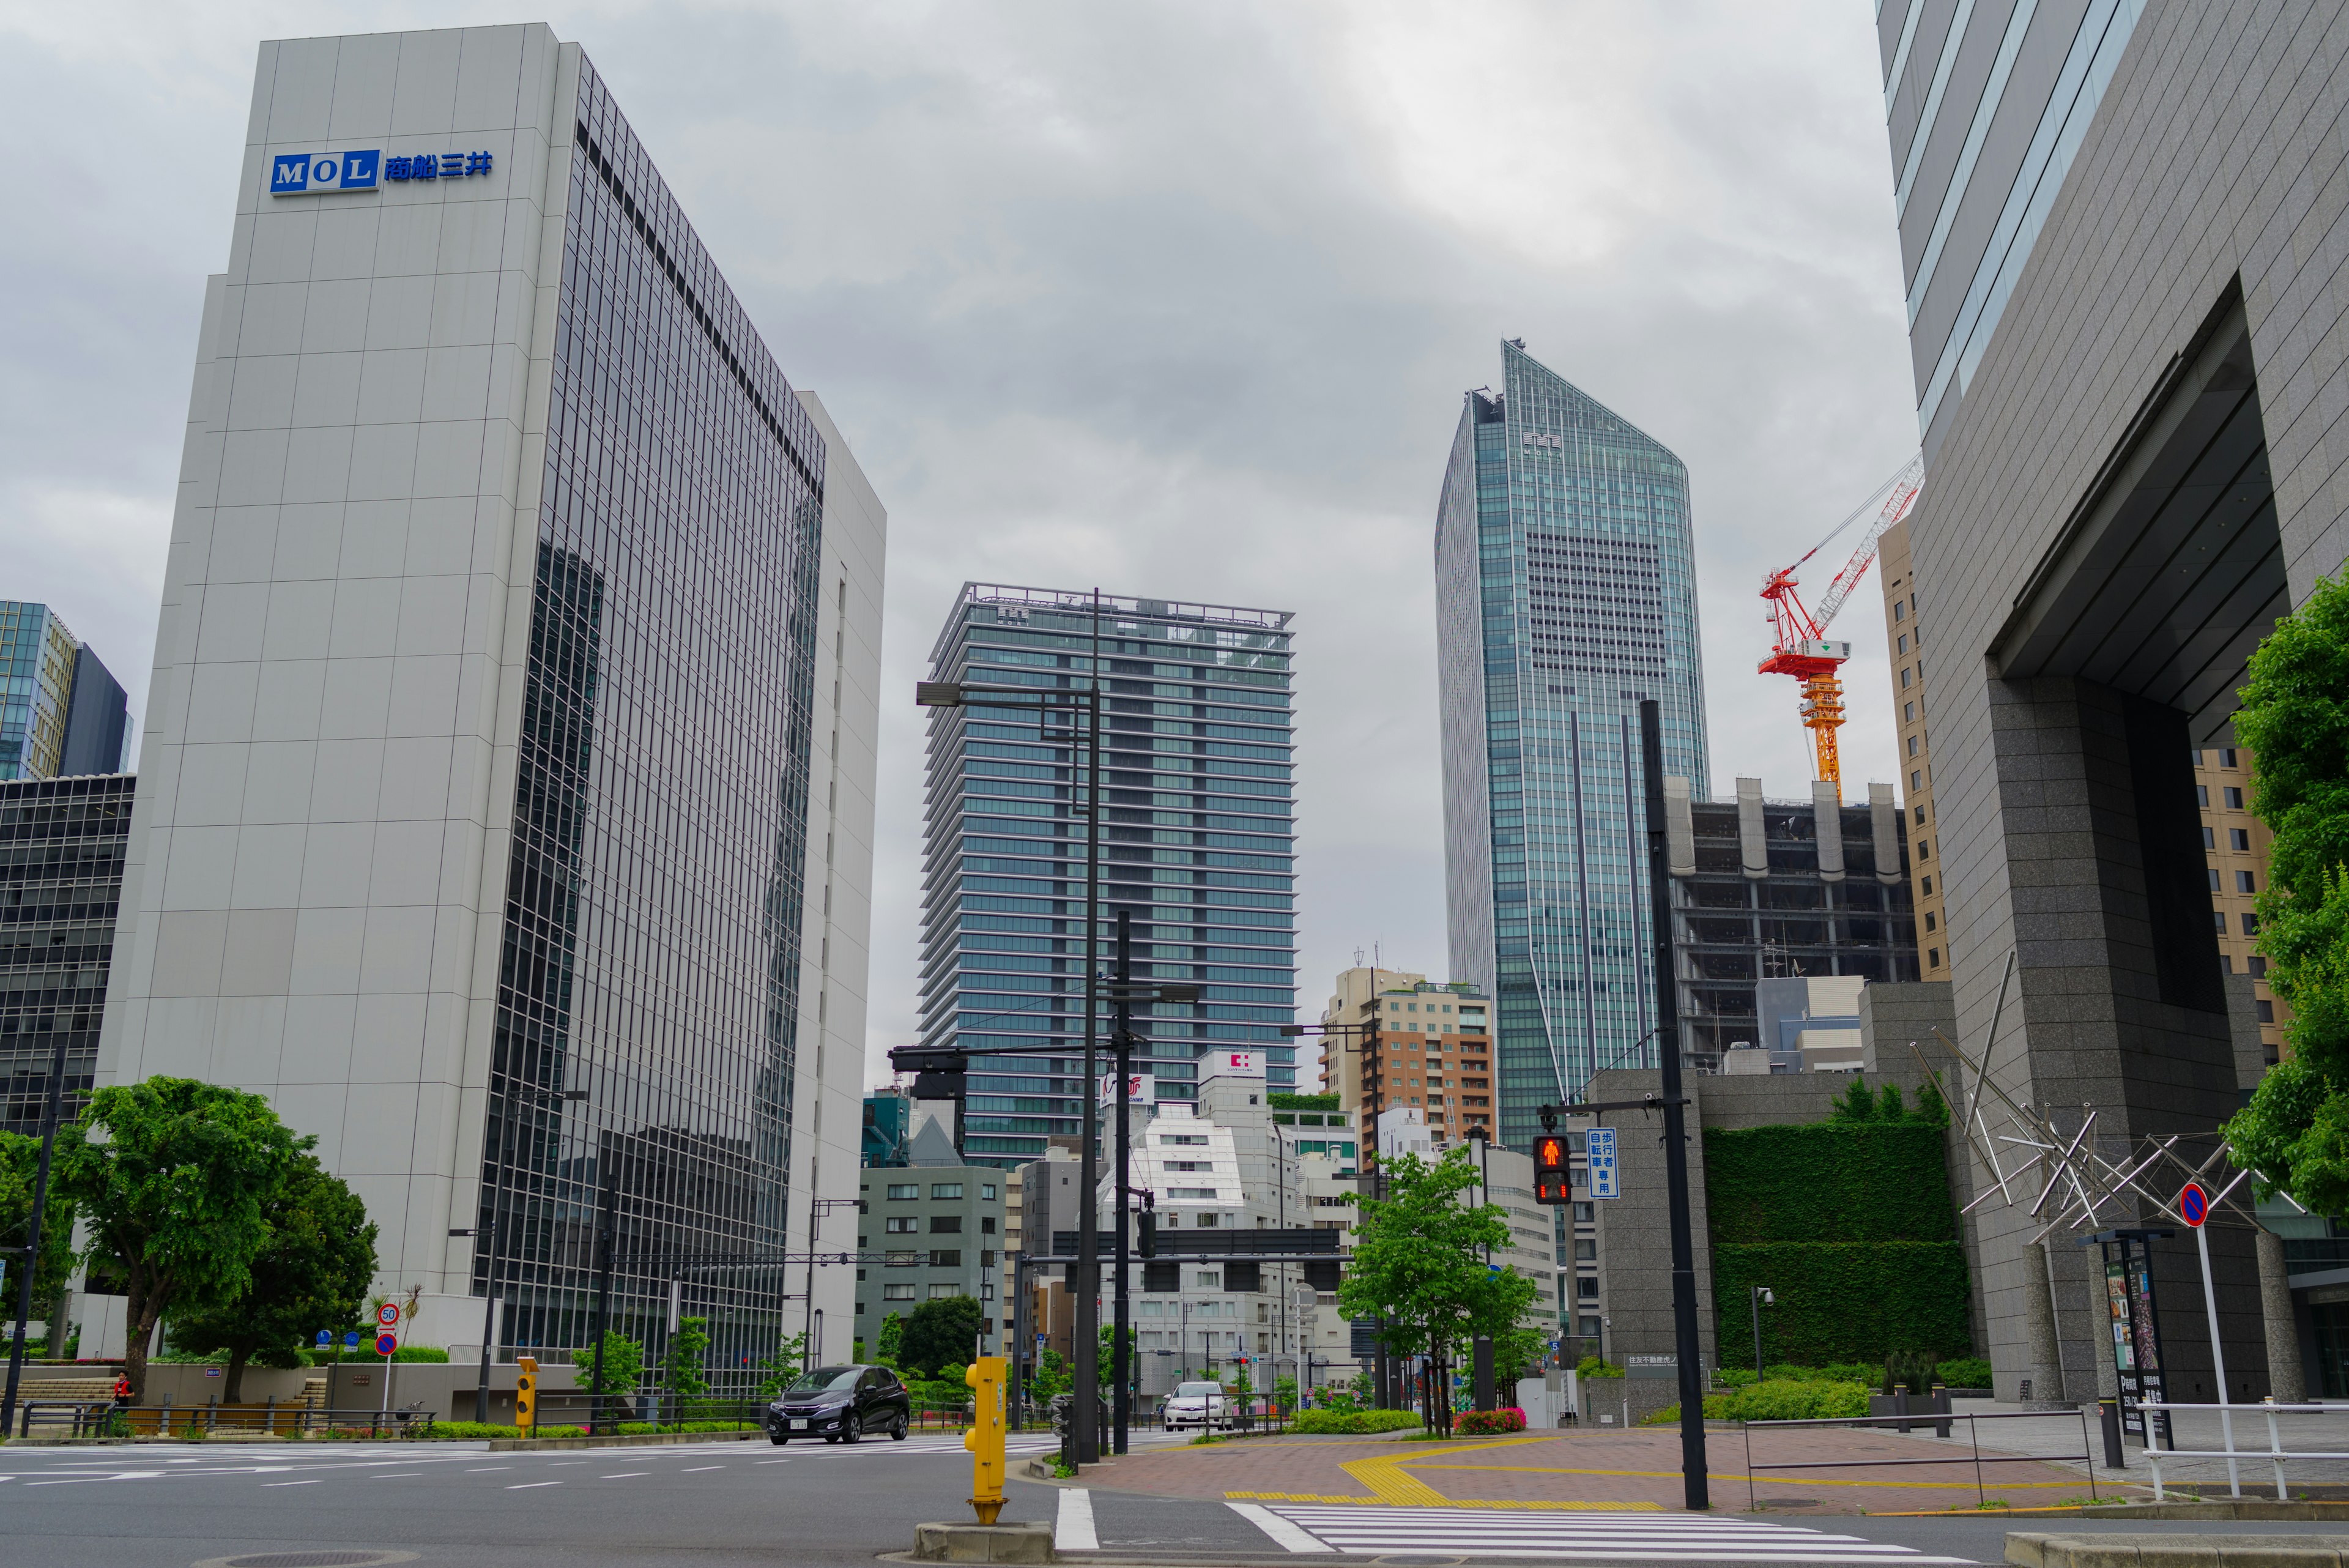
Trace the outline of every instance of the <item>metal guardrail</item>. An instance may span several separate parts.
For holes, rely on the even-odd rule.
[[[2349,1406],[2318,1404],[2292,1404],[2216,1405],[2140,1401],[2137,1409],[2164,1411],[2209,1410],[2220,1412],[2227,1447],[2218,1450],[2144,1449],[2153,1476],[2155,1501],[2165,1501],[2162,1464],[2180,1459],[2224,1459],[2228,1465],[2230,1496],[2241,1498],[2240,1463],[2248,1459],[2272,1465],[2278,1501],[2288,1501],[2284,1463],[2295,1460],[2349,1460],[2349,1452],[2286,1451],[2282,1445],[2275,1417],[2284,1415],[2349,1415]],[[2264,1417],[2270,1443],[2266,1450],[2239,1449],[2234,1445],[2231,1415],[2236,1412]]]
[[[334,1409],[268,1401],[254,1406],[183,1406],[123,1407],[108,1400],[25,1400],[16,1436],[33,1438],[36,1427],[47,1429],[63,1427],[67,1437],[186,1437],[196,1439],[242,1434],[292,1437],[364,1432],[370,1438],[406,1433],[434,1425],[439,1412],[415,1407]]]
[[[2085,1407],[2074,1412],[2055,1411],[1994,1412],[1926,1412],[1878,1417],[1744,1422],[1750,1508],[1754,1507],[1754,1472],[1758,1470],[1829,1469],[1971,1463],[1976,1478],[1979,1503],[1987,1501],[1981,1468],[1986,1464],[2064,1462],[2075,1459],[2086,1461],[2091,1500],[2095,1500],[2095,1457],[2091,1449]],[[1972,1453],[1967,1457],[1826,1460],[1755,1465],[1751,1459],[1753,1433],[1758,1428],[1767,1430],[1803,1428],[1837,1428],[1898,1427],[1903,1433],[1915,1427],[1933,1424],[1937,1428],[1956,1420],[1968,1423]],[[2049,1419],[2076,1414],[2081,1425],[2083,1449],[2079,1454],[1984,1456],[1980,1448],[1978,1423],[1983,1420]]]

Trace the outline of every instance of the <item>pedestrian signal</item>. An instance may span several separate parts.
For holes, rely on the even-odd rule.
[[[1563,1135],[1547,1134],[1537,1139],[1536,1145],[1536,1194],[1537,1201],[1544,1204],[1562,1205],[1569,1201],[1570,1177],[1568,1145]]]

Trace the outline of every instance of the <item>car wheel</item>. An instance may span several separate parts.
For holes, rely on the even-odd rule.
[[[790,1440],[786,1436],[771,1434],[770,1438],[771,1444],[775,1446],[783,1446]]]
[[[889,1434],[892,1440],[902,1442],[907,1438],[909,1423],[905,1415],[900,1412],[890,1429]]]
[[[844,1417],[840,1440],[844,1444],[855,1444],[862,1439],[862,1416],[853,1412]]]
[[[841,1439],[837,1434],[833,1435],[827,1435],[824,1439],[827,1444],[837,1444]]]

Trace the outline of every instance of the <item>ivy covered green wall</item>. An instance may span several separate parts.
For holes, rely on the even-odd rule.
[[[1826,1123],[1703,1131],[1719,1350],[1723,1366],[1748,1366],[1754,1358],[1748,1287],[1766,1284],[1777,1300],[1763,1311],[1764,1362],[1814,1366],[1881,1359],[1889,1351],[1959,1356],[1971,1352],[1968,1272],[1944,1163],[1944,1127],[1927,1122]]]

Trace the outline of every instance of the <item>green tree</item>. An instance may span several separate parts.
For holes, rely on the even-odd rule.
[[[268,1246],[272,1234],[267,1214],[273,1196],[314,1139],[297,1138],[259,1096],[192,1080],[157,1076],[97,1090],[80,1116],[58,1132],[56,1181],[88,1225],[87,1258],[119,1271],[126,1294],[126,1371],[135,1398],[144,1397],[149,1348],[156,1324],[171,1311],[234,1298],[248,1287],[254,1262]]]
[[[609,1397],[631,1396],[641,1383],[643,1366],[642,1345],[608,1328],[604,1335],[601,1378],[597,1378],[595,1350],[592,1344],[574,1353],[575,1386],[581,1392]]]
[[[1844,1093],[1832,1100],[1828,1120],[1838,1123],[1867,1122],[1878,1119],[1879,1110],[1874,1092],[1860,1075],[1854,1075]]]
[[[1097,1386],[1104,1398],[1111,1397],[1114,1387],[1114,1325],[1106,1324],[1100,1326],[1098,1335]],[[1127,1363],[1130,1377],[1138,1379],[1139,1374],[1136,1331],[1130,1324],[1127,1333]]]
[[[676,1402],[677,1417],[680,1423],[686,1418],[686,1406],[707,1397],[709,1386],[704,1366],[711,1342],[705,1316],[681,1316],[677,1333],[671,1337],[664,1361],[664,1393]]]
[[[920,1303],[902,1327],[902,1366],[924,1375],[950,1365],[967,1365],[974,1353],[984,1320],[980,1303],[969,1295],[957,1295]]]
[[[1041,1355],[1036,1369],[1030,1376],[1029,1398],[1042,1405],[1061,1394],[1070,1392],[1072,1386],[1072,1373],[1068,1360],[1056,1350],[1046,1349]]]
[[[75,1204],[60,1193],[53,1168],[51,1185],[43,1212],[42,1235],[36,1255],[33,1297],[36,1310],[50,1319],[50,1342],[54,1355],[67,1336],[58,1309],[64,1303],[73,1260],[72,1241]],[[37,1183],[40,1140],[0,1132],[0,1246],[27,1246],[34,1194]],[[5,1289],[0,1289],[0,1314],[13,1314],[21,1253],[7,1259]]]
[[[876,1357],[878,1362],[902,1373],[905,1370],[904,1364],[904,1342],[905,1321],[902,1314],[891,1312],[885,1317],[877,1338]]]
[[[2283,1033],[2290,1050],[2263,1077],[2250,1104],[2227,1123],[2226,1137],[2235,1161],[2255,1170],[2263,1192],[2285,1191],[2310,1211],[2334,1217],[2349,1215],[2349,584],[2321,579],[2307,601],[2278,625],[2253,655],[2235,723],[2236,736],[2256,757],[2251,807],[2272,832],[2267,890],[2259,898],[2260,950],[2269,961],[2269,985],[2292,1010]]]
[[[355,1322],[376,1271],[378,1227],[367,1220],[363,1202],[343,1181],[326,1171],[314,1156],[305,1151],[264,1207],[270,1239],[252,1264],[246,1287],[233,1296],[217,1297],[171,1317],[170,1341],[175,1350],[229,1356],[223,1402],[242,1401],[241,1376],[248,1362],[274,1367],[303,1365],[298,1346],[322,1327],[337,1332]]]
[[[756,1365],[766,1374],[759,1386],[758,1396],[761,1400],[770,1400],[777,1397],[784,1386],[799,1376],[806,1348],[806,1334],[802,1332],[781,1336],[774,1354]]]
[[[1488,1266],[1486,1253],[1510,1244],[1506,1210],[1491,1202],[1468,1207],[1461,1197],[1481,1179],[1464,1145],[1431,1164],[1409,1153],[1386,1163],[1386,1198],[1361,1199],[1353,1262],[1339,1290],[1340,1306],[1354,1319],[1383,1316],[1383,1337],[1391,1354],[1426,1355],[1449,1363],[1460,1346],[1481,1334],[1509,1343],[1538,1293],[1536,1283],[1506,1265]]]
[[[1297,1378],[1291,1375],[1282,1375],[1276,1377],[1274,1387],[1274,1396],[1277,1407],[1284,1410],[1295,1410],[1299,1405],[1299,1386]]]

